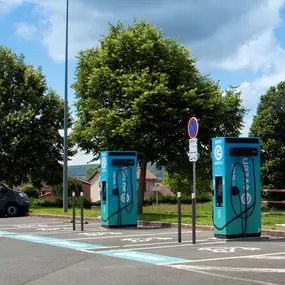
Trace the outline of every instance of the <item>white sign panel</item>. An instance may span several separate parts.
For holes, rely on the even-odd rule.
[[[160,191],[169,190],[165,187],[157,187],[153,186],[155,187],[151,187],[152,191]]]
[[[193,138],[195,139],[190,139],[189,142],[189,158],[190,162],[197,161],[198,159],[198,142],[197,138]]]

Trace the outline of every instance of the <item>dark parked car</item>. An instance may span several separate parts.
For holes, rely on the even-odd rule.
[[[4,214],[10,217],[16,217],[14,216],[24,215],[29,212],[30,203],[29,200],[28,196],[24,193],[20,191],[13,189],[12,189],[5,185],[1,183],[0,184],[0,213]]]

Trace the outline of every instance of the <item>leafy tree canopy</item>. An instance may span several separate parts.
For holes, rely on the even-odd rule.
[[[79,52],[76,73],[76,79],[73,86],[78,100],[76,104],[78,120],[75,124],[73,137],[79,147],[94,154],[94,160],[98,158],[99,152],[103,150],[138,150],[138,158],[141,169],[138,200],[139,206],[139,212],[142,212],[145,172],[147,162],[155,163],[159,166],[165,166],[171,169],[176,169],[188,159],[187,153],[188,147],[187,122],[191,116],[196,116],[200,122],[199,141],[203,148],[201,156],[209,156],[210,150],[211,136],[236,132],[241,128],[244,109],[240,107],[240,99],[239,94],[233,87],[224,97],[217,84],[209,78],[201,75],[195,65],[196,61],[184,46],[178,44],[176,40],[163,37],[163,32],[155,27],[143,21],[139,23],[135,21],[133,26],[124,27],[121,23],[110,25],[109,34],[102,39],[99,47]]]
[[[57,94],[46,86],[45,76],[42,73],[41,67],[35,70],[32,65],[26,64],[24,55],[17,56],[14,52],[4,46],[0,46],[0,158],[1,162],[0,167],[0,180],[3,180],[11,186],[31,181],[38,185],[38,183],[43,181],[51,185],[59,183],[62,178],[62,167],[60,163],[63,157],[63,140],[59,131],[63,129],[64,117],[64,106],[63,102]]]

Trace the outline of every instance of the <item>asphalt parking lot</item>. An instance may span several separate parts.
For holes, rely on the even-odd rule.
[[[197,232],[197,243],[192,245],[192,233],[187,230],[182,231],[182,243],[177,243],[177,229],[169,228],[140,227],[129,229],[122,228],[116,229],[105,229],[101,227],[100,223],[92,222],[84,226],[84,231],[80,232],[80,225],[76,225],[76,231],[72,231],[72,224],[64,223],[62,219],[26,217],[0,219],[0,285],[9,285],[29,284],[33,285],[56,284],[60,285],[97,284],[135,285],[158,284],[164,285],[173,284],[268,284],[284,284],[285,264],[285,244],[284,239],[268,237],[243,241],[239,240],[229,241],[215,239],[211,232]]]

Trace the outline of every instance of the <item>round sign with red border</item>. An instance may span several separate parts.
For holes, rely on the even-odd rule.
[[[196,138],[196,135],[197,137],[199,127],[198,126],[198,122],[196,118],[195,117],[191,117],[189,121],[188,122],[188,134],[191,139]]]

